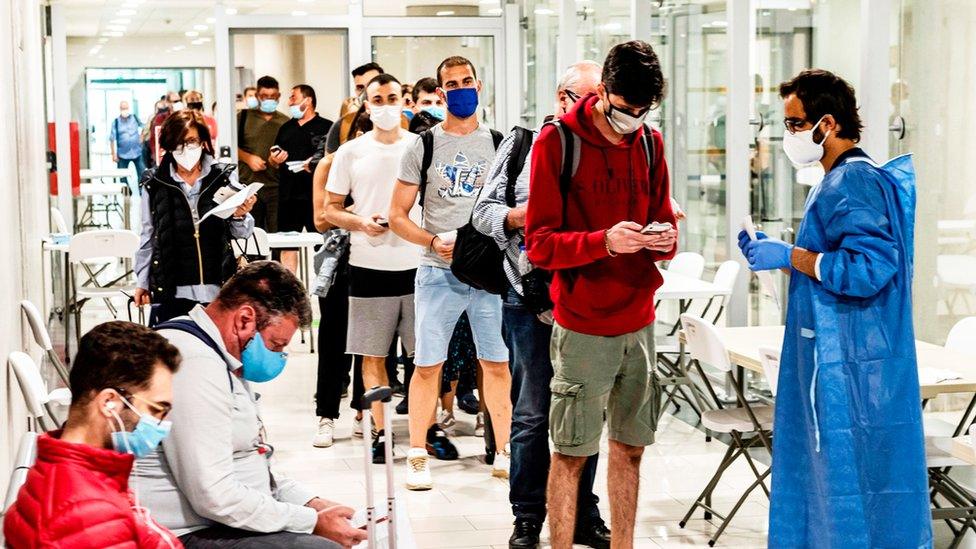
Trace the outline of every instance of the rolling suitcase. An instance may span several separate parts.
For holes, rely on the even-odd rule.
[[[378,539],[381,529],[377,526],[386,521],[387,545],[388,549],[397,549],[399,535],[403,528],[399,522],[407,517],[398,517],[393,469],[392,416],[391,404],[393,393],[389,386],[379,386],[366,391],[362,399],[362,423],[364,446],[364,457],[367,497],[366,518],[367,541],[359,546],[374,549],[379,548]],[[372,431],[371,418],[371,405],[374,401],[383,403],[385,419],[383,429],[386,434],[385,455],[385,465],[387,493],[386,517],[377,516],[374,500],[374,488],[372,469],[372,437],[368,435]],[[413,546],[412,540],[408,540],[400,549],[408,549]]]

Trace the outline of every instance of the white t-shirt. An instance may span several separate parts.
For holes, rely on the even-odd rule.
[[[388,219],[388,213],[397,177],[401,156],[415,142],[419,139],[417,135],[404,131],[400,140],[393,144],[383,144],[376,140],[374,132],[370,131],[342,145],[335,154],[328,178],[327,191],[343,195],[351,195],[353,202],[352,211],[357,215],[368,218],[375,214],[381,214]],[[357,267],[388,271],[399,271],[415,269],[419,266],[422,252],[420,247],[401,239],[390,230],[378,237],[370,237],[362,231],[351,232],[350,264]],[[421,218],[419,205],[415,204],[410,213],[410,218],[419,225]]]

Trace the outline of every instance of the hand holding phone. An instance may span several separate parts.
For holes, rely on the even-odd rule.
[[[674,228],[670,223],[666,222],[662,223],[656,222],[652,222],[647,225],[641,230],[641,234],[658,234],[666,232]]]

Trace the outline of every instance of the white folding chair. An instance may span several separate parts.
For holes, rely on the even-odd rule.
[[[40,346],[65,385],[69,385],[69,372],[53,348],[53,344],[41,314],[34,304],[28,300],[22,300],[20,303],[21,308],[25,315],[30,326],[33,337],[36,343]]]
[[[720,264],[713,279],[713,284],[721,288],[730,292],[734,291],[736,281],[742,267],[737,261],[729,260]],[[731,293],[727,295],[721,295],[710,298],[700,316],[705,317],[714,302],[718,301],[718,310],[712,321],[713,324],[717,324],[720,319],[731,296]]]
[[[667,270],[672,273],[678,274],[698,279],[702,277],[705,265],[705,260],[702,255],[694,252],[680,252],[668,263]]]
[[[14,467],[11,473],[6,493],[0,513],[5,514],[10,508],[16,500],[20,489],[26,481],[29,470],[36,461],[37,449],[37,433],[31,432],[26,432],[21,437],[14,463]]]
[[[777,348],[762,346],[759,349],[760,361],[771,392],[774,398],[777,392],[779,371],[780,371],[780,364],[781,350]]]
[[[262,259],[270,260],[272,256],[271,251],[268,234],[265,230],[258,227],[254,227],[251,237],[243,239],[233,239],[232,244],[234,252],[236,258],[245,255],[251,260]]]
[[[139,245],[139,235],[132,231],[115,229],[87,231],[75,234],[71,238],[68,251],[70,292],[69,301],[70,308],[75,317],[76,340],[80,341],[81,333],[80,325],[82,308],[89,299],[102,299],[109,303],[112,298],[120,297],[127,300],[134,292],[136,286],[131,278],[132,272],[129,267],[134,261],[134,257]],[[76,277],[76,267],[86,267],[94,261],[108,262],[113,265],[121,262],[127,271],[105,285],[101,285],[96,282],[92,285],[78,284]],[[116,316],[115,308],[110,308],[112,315]],[[66,328],[66,334],[71,332]]]
[[[52,403],[67,406],[71,400],[71,394],[69,389],[63,388],[48,391],[36,365],[28,354],[21,352],[12,352],[8,357],[8,363],[12,368],[21,390],[29,414],[32,421],[31,429],[36,431],[38,426],[45,431],[53,429],[60,423],[58,414],[55,413]]]
[[[53,227],[55,233],[66,234],[70,234],[71,232],[61,211],[56,207],[51,206],[50,211],[51,219]]]
[[[687,350],[703,379],[705,386],[715,401],[717,409],[705,411],[702,415],[702,425],[711,432],[728,435],[731,439],[729,448],[713,476],[679,524],[682,529],[698,507],[704,510],[706,520],[714,515],[723,521],[709,541],[709,545],[713,546],[754,489],[760,487],[769,497],[769,489],[764,482],[771,472],[768,466],[762,473],[748,450],[755,448],[764,448],[772,454],[771,439],[774,412],[773,407],[764,405],[750,406],[736,376],[726,347],[714,325],[704,319],[688,314],[682,314],[681,321],[686,337]],[[731,510],[724,516],[711,505],[712,494],[725,472],[740,456],[744,458],[757,479],[743,493]],[[739,404],[738,408],[724,408],[702,367],[703,363],[724,372],[729,383],[734,389]]]

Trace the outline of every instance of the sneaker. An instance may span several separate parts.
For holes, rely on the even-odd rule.
[[[466,393],[458,396],[458,406],[465,412],[472,415],[479,413],[480,405],[478,398],[472,393]]]
[[[395,409],[397,415],[408,415],[408,402],[407,398],[403,398],[397,405]]]
[[[384,430],[380,430],[373,438],[372,451],[372,463],[377,464],[385,464],[385,447],[386,439]],[[391,435],[391,444],[395,444],[395,439]]]
[[[540,536],[542,528],[542,523],[528,519],[519,519],[517,518],[514,523],[514,530],[509,540],[509,549],[537,549],[540,545]]]
[[[406,486],[408,490],[416,491],[429,490],[432,488],[432,482],[427,451],[422,448],[412,448],[408,451],[407,460],[407,473]]]
[[[435,425],[428,430],[426,444],[427,453],[439,460],[458,460],[458,452],[455,446],[448,438],[444,431]]]
[[[476,418],[476,422],[474,435],[477,437],[484,437],[484,416],[483,412],[478,412]]]
[[[318,429],[312,443],[314,447],[323,448],[331,447],[334,442],[334,419],[323,417],[319,417]]]
[[[496,455],[492,467],[492,476],[496,478],[507,479],[509,478],[510,459],[510,445],[506,443],[504,450]]]
[[[354,419],[352,430],[353,437],[363,438],[363,434],[361,418],[357,418],[359,419]]]
[[[438,419],[437,423],[444,432],[449,435],[453,435],[456,425],[456,421],[453,413],[442,409],[438,414]]]

